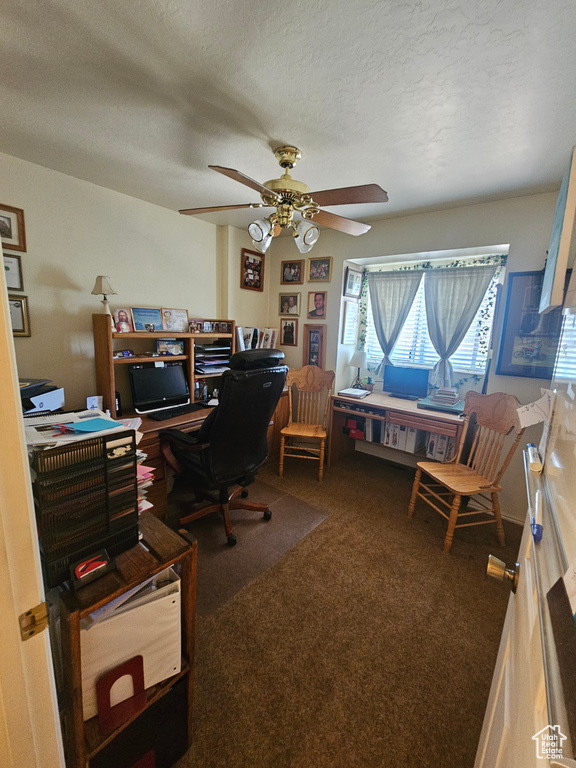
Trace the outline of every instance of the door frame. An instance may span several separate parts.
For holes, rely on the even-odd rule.
[[[47,630],[25,641],[21,640],[18,616],[45,600],[41,570],[29,468],[24,431],[14,344],[11,328],[5,273],[1,269],[0,284],[0,418],[3,438],[0,442],[0,588],[0,648],[0,754],[5,768],[61,768],[65,766],[49,636]]]

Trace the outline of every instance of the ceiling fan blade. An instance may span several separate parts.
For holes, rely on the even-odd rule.
[[[264,207],[262,206],[264,205],[256,203],[257,204],[244,204],[224,206],[205,207],[179,210],[179,213],[187,215],[194,215],[206,213],[210,213],[220,211],[240,209]]]
[[[388,195],[378,184],[366,184],[357,186],[333,189],[310,193],[313,199],[319,206],[326,206],[346,204],[388,202]]]
[[[278,195],[273,191],[267,188],[249,177],[234,169],[212,165],[208,165],[209,168],[223,174],[224,175],[245,185],[258,192],[269,196],[278,197]]]
[[[371,229],[370,225],[359,222],[321,210],[313,217],[313,222],[341,231],[354,236],[358,236],[366,232]]]

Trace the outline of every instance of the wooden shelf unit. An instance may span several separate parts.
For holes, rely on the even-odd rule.
[[[112,330],[110,316],[105,314],[93,314],[93,327],[97,393],[103,397],[103,410],[109,410],[112,418],[116,418],[116,402],[115,393],[118,389],[116,377],[116,368],[131,364],[138,364],[162,361],[171,362],[180,360],[184,362],[192,399],[195,380],[214,379],[222,374],[195,374],[195,362],[194,355],[195,343],[209,344],[219,340],[230,341],[232,355],[235,350],[235,321],[214,320],[209,322],[225,322],[231,326],[231,332],[189,333],[178,333],[169,331],[120,333]],[[114,358],[114,352],[126,346],[125,342],[132,340],[153,342],[165,338],[184,340],[184,354],[154,357],[140,354],[130,357]],[[155,344],[151,345],[150,352],[155,352]]]
[[[61,627],[63,683],[62,707],[67,768],[86,768],[94,757],[147,709],[165,695],[178,682],[184,679],[186,688],[186,702],[187,742],[189,746],[192,739],[192,717],[195,616],[197,542],[191,538],[187,539],[171,530],[149,513],[143,512],[140,519],[141,543],[117,557],[117,568],[75,593],[64,591],[61,595],[60,609]],[[132,716],[110,734],[103,736],[100,731],[97,716],[84,722],[82,702],[82,679],[80,633],[80,621],[97,609],[170,566],[174,566],[180,571],[181,587],[181,621],[182,665],[179,673],[146,690],[147,703],[142,711]]]

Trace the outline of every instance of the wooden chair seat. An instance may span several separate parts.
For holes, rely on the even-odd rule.
[[[327,432],[326,427],[329,403],[335,376],[334,371],[324,371],[316,366],[309,366],[289,370],[286,382],[288,387],[289,405],[289,422],[281,431],[279,469],[279,477],[283,476],[285,457],[314,460],[319,462],[319,482],[323,477],[325,447]],[[301,443],[307,441],[306,445]]]
[[[501,545],[505,543],[499,500],[500,481],[519,443],[523,430],[520,426],[517,409],[521,405],[515,396],[504,393],[485,395],[471,391],[466,394],[464,411],[466,418],[457,454],[451,462],[444,463],[430,462],[418,462],[408,513],[412,518],[417,500],[422,499],[449,522],[444,543],[444,553],[449,553],[456,528],[492,523],[496,525],[498,538]],[[512,433],[516,434],[515,438],[502,459],[502,453],[506,437]],[[469,431],[474,432],[471,445]],[[464,455],[470,443],[468,457]],[[471,419],[474,415],[475,424]]]
[[[283,428],[280,433],[287,437],[296,437],[318,439],[325,439],[327,434],[325,429],[321,425],[309,424],[293,424]]]
[[[448,463],[440,464],[437,462],[418,462],[417,467],[424,471],[432,478],[446,487],[450,492],[459,494],[463,496],[472,495],[478,493],[497,492],[501,492],[501,486],[493,484],[487,478],[465,465]]]

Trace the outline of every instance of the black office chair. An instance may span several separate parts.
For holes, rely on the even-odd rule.
[[[245,488],[254,482],[256,472],[266,459],[268,453],[267,432],[273,414],[284,387],[288,368],[281,363],[285,354],[279,350],[260,349],[235,353],[230,360],[230,368],[222,375],[218,404],[206,419],[198,432],[190,435],[175,429],[167,429],[160,433],[160,446],[166,460],[176,473],[188,479],[195,493],[194,505],[207,500],[213,502],[180,518],[179,523],[183,525],[218,510],[223,514],[228,546],[235,546],[236,538],[232,531],[230,510],[239,508],[263,512],[264,519],[270,520],[271,512],[267,505],[245,502],[246,492]]]

